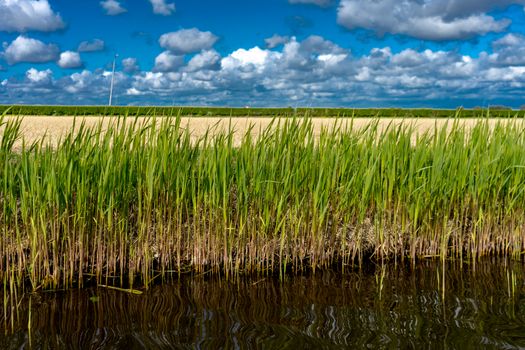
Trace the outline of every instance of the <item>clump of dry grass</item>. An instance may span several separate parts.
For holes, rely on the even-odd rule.
[[[181,127],[181,118],[113,119],[109,125],[100,123],[94,129],[79,124],[54,147],[41,140],[23,144],[17,152],[12,148],[20,136],[20,120],[5,121],[0,146],[0,218],[2,239],[0,243],[0,272],[4,285],[13,288],[29,280],[33,289],[66,287],[81,284],[87,275],[104,284],[113,283],[122,285],[149,284],[152,279],[174,271],[221,272],[228,276],[239,273],[267,273],[348,264],[367,256],[379,259],[431,256],[477,259],[485,255],[520,256],[525,249],[525,137],[521,121],[490,126],[487,121],[480,121],[468,131],[456,121],[423,133],[417,133],[412,125],[402,124],[379,128],[377,121],[364,128],[354,128],[352,123],[324,128],[316,135],[310,119],[276,119],[255,137],[249,127],[239,143],[235,143],[233,130],[204,134],[196,140],[189,130]]]

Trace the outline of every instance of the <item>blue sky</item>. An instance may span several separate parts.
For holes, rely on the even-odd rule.
[[[237,0],[102,0],[0,0],[0,104],[70,104],[87,105],[107,103],[113,57],[117,54],[115,80],[114,103],[120,105],[318,106],[343,107],[423,107],[446,108],[483,106],[503,104],[518,108],[525,104],[525,0]]]

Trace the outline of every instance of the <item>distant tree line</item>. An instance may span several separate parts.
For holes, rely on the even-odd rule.
[[[504,105],[491,105],[487,107],[474,106],[473,110],[481,110],[488,109],[494,111],[512,111],[513,109],[512,107]],[[525,110],[525,104],[520,106],[520,110]]]

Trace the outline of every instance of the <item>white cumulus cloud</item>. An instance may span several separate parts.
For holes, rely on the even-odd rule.
[[[78,52],[91,52],[100,51],[104,50],[105,46],[105,44],[103,40],[99,39],[92,39],[94,40],[87,41],[83,41],[79,44],[78,48]]]
[[[256,46],[248,50],[244,49],[239,49],[233,52],[227,57],[222,60],[222,64],[223,68],[230,69],[234,69],[240,66],[254,65],[255,66],[263,66],[266,62],[272,51],[267,50],[263,50]]]
[[[518,66],[525,66],[525,36],[521,34],[510,33],[492,43],[494,53],[490,56],[490,60],[497,65]]]
[[[83,66],[83,63],[78,52],[69,51],[65,51],[60,54],[60,57],[57,63],[60,67],[65,69],[78,68]]]
[[[142,92],[135,88],[128,88],[126,91],[126,95],[133,96],[139,96],[144,94],[144,92]]]
[[[53,31],[63,28],[65,25],[60,15],[54,12],[47,0],[42,0],[38,1],[32,0],[0,0],[0,31],[15,32],[38,31],[42,31],[46,32]]]
[[[259,47],[238,48],[223,57],[212,49],[202,51],[194,55],[185,64],[185,57],[166,50],[157,57],[155,68],[151,71],[135,71],[136,60],[129,58],[122,61],[122,71],[116,71],[114,97],[118,104],[149,104],[246,105],[258,106],[279,105],[375,107],[397,106],[410,107],[454,107],[461,105],[468,107],[491,104],[522,105],[525,98],[525,62],[519,60],[519,47],[525,47],[523,35],[508,33],[492,43],[492,51],[469,55],[461,54],[455,50],[410,48],[402,50],[388,47],[377,47],[364,54],[355,55],[349,50],[319,36],[311,36],[303,40],[292,38],[281,47],[272,50]],[[88,70],[54,78],[49,70],[41,71],[35,69],[27,72],[22,80],[15,75],[2,81],[0,88],[4,100],[28,103],[45,103],[50,100],[59,103],[78,103],[87,104],[106,103],[112,73],[104,69]],[[516,57],[508,56],[512,51],[516,51]]]
[[[26,73],[26,77],[30,82],[34,83],[43,84],[47,84],[51,82],[52,78],[52,71],[49,69],[44,70],[40,71],[34,68],[30,68]]]
[[[123,7],[119,1],[115,0],[105,0],[100,2],[100,4],[105,11],[107,15],[108,15],[112,16],[121,14],[127,12],[127,10]]]
[[[290,41],[290,37],[286,36],[282,36],[277,34],[272,35],[274,36],[265,39],[265,43],[267,48],[272,49],[284,44],[285,44]]]
[[[171,72],[175,71],[184,65],[184,56],[175,55],[168,51],[164,51],[155,58],[155,65],[153,69],[156,72]]]
[[[514,33],[510,33],[508,34],[507,34],[501,38],[494,41],[493,44],[494,47],[503,47],[516,46],[523,45],[525,41],[525,37],[523,35]]]
[[[2,55],[9,65],[18,64],[16,63],[23,62],[40,63],[44,62],[55,61],[59,54],[59,49],[57,45],[53,44],[46,44],[39,40],[20,35],[12,43],[8,44],[4,43],[5,49]]]
[[[285,44],[283,49],[284,63],[291,69],[305,72],[308,71],[312,71],[323,59],[319,60],[319,56],[326,55],[333,55],[346,54],[346,51],[334,43],[321,37],[316,35],[312,35],[301,42],[298,42],[294,36],[289,43]]]
[[[190,71],[211,70],[215,70],[220,68],[220,64],[221,56],[214,50],[206,50],[192,57],[187,66],[187,70]]]
[[[518,81],[520,80],[525,81],[525,66],[523,67],[512,67],[494,68],[490,68],[487,73],[486,77],[490,80],[495,82],[508,81]]]
[[[165,0],[149,0],[151,3],[153,7],[153,13],[166,16],[170,15],[175,12],[176,8],[174,3],[169,3]]]
[[[209,31],[201,31],[196,28],[190,29],[182,29],[178,31],[162,34],[159,40],[160,46],[178,55],[197,52],[212,48],[219,38]]]
[[[122,60],[122,63],[123,71],[127,73],[134,73],[140,71],[140,66],[139,68],[138,62],[136,58],[130,57],[131,58],[126,58]]]
[[[525,0],[503,0],[499,1],[477,0],[405,0],[401,1],[395,0],[341,0],[338,10],[338,23],[348,29],[361,28],[370,29],[381,35],[386,33],[401,34],[421,39],[438,41],[447,40],[460,40],[486,34],[490,32],[500,32],[506,29],[510,23],[510,20],[504,19],[498,20],[487,14],[488,11],[514,4],[524,4]]]

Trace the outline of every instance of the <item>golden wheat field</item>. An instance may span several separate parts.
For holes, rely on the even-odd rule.
[[[82,122],[88,127],[96,127],[101,121],[105,127],[114,122],[115,118],[94,116],[84,117],[62,116],[25,116],[17,118],[22,118],[22,133],[25,140],[28,144],[35,140],[39,140],[45,137],[54,145],[58,143],[61,137],[71,131],[74,125],[79,126]],[[252,136],[257,136],[261,131],[271,125],[276,125],[277,121],[270,117],[237,117],[233,118],[217,117],[181,117],[181,126],[190,130],[192,135],[195,139],[202,137],[208,131],[212,134],[229,130],[230,124],[234,132],[234,140],[237,145],[250,127]],[[382,118],[378,119],[368,118],[311,118],[314,134],[318,135],[323,128],[331,129],[336,125],[343,128],[352,126],[358,130],[366,127],[377,121],[379,130],[383,130],[390,126],[405,124],[413,125],[417,132],[416,134],[439,129],[446,124],[451,128],[454,120],[450,118],[426,118],[422,119],[404,118]],[[481,119],[478,118],[471,118],[467,119],[456,119],[460,126],[464,126],[468,129],[476,125]],[[493,118],[487,120],[491,126],[501,123],[505,124],[516,120],[512,119]],[[148,117],[138,117],[139,122],[147,122]],[[129,117],[126,122],[133,123],[137,118]],[[6,117],[11,120],[16,117]],[[21,146],[19,141],[17,146]],[[518,120],[523,123],[523,120]]]

